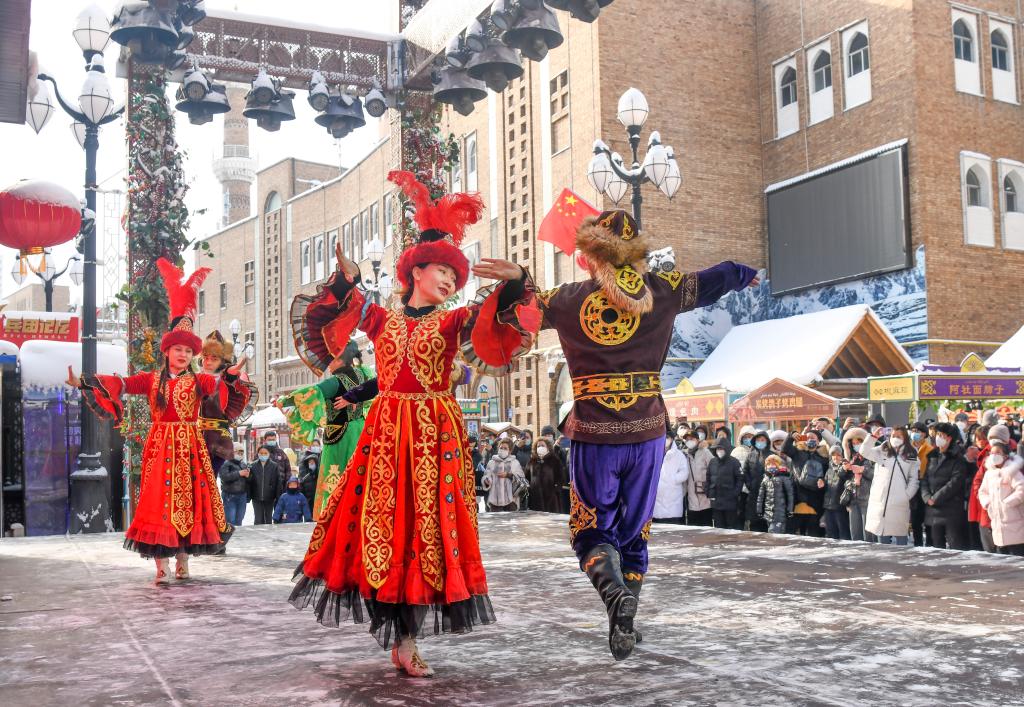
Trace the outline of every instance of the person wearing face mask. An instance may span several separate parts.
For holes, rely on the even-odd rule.
[[[968,462],[965,480],[965,496],[967,500],[966,511],[966,521],[968,549],[978,551],[986,549],[981,536],[980,520],[984,512],[978,503],[976,496],[980,478],[984,473],[986,460],[990,449],[990,428],[985,425],[974,425],[969,428],[970,439],[973,443],[965,450],[965,458]],[[995,440],[1001,441],[998,432]],[[1005,436],[1008,440],[1008,429]]]
[[[846,467],[842,446],[834,445],[829,448],[830,460],[825,476],[824,515],[827,537],[836,540],[851,540],[848,509],[842,503],[846,482],[852,477],[852,473]]]
[[[934,448],[931,444],[927,425],[921,422],[914,422],[909,429],[911,444],[917,453],[919,464],[919,482],[927,467],[927,456]],[[925,506],[918,492],[911,500],[911,529],[915,546],[920,547],[929,544],[926,535],[926,528],[924,524]]]
[[[262,435],[261,444],[267,448],[270,458],[279,472],[280,477],[278,486],[279,490],[278,496],[285,492],[287,482],[291,475],[291,463],[284,449],[280,446],[277,432],[273,430],[269,430]]]
[[[316,490],[321,469],[322,448],[319,441],[315,440],[307,449],[298,463],[299,490],[306,499],[311,509],[313,508]]]
[[[493,512],[508,511],[519,511],[523,496],[521,489],[529,489],[522,467],[512,452],[513,443],[507,439],[502,439],[497,446],[497,453],[489,460],[482,482],[484,489],[488,492],[487,501],[488,510]]]
[[[792,461],[797,500],[790,528],[791,533],[806,536],[821,537],[825,534],[821,524],[824,507],[825,475],[829,461],[828,446],[823,444],[821,431],[813,428],[802,435],[790,435],[783,450]]]
[[[768,526],[761,514],[757,509],[757,502],[758,494],[765,471],[764,463],[768,456],[772,454],[771,444],[768,431],[763,430],[757,430],[752,437],[752,448],[743,463],[742,470],[744,485],[748,492],[743,510],[745,514],[746,528],[751,531],[758,532],[767,532]]]
[[[233,456],[223,463],[220,468],[218,474],[221,484],[221,491],[227,522],[236,527],[242,524],[248,502],[248,478],[250,473],[244,459],[244,446],[239,443],[233,443]]]
[[[997,424],[988,429],[986,444],[983,454],[979,454],[978,461],[978,468],[972,480],[968,500],[968,523],[977,525],[978,541],[982,549],[987,552],[996,552],[996,543],[994,543],[991,519],[985,508],[980,501],[980,489],[987,471],[992,467],[988,463],[988,458],[998,444],[1007,451],[1002,452],[1003,458],[997,466],[1001,466],[1009,451],[1010,431],[1006,425]]]
[[[966,518],[964,513],[965,485],[968,463],[964,457],[964,449],[958,427],[947,423],[936,423],[935,449],[929,453],[927,469],[921,480],[921,497],[925,504],[925,522],[930,530],[930,536],[935,547],[963,550],[967,548]]]
[[[769,454],[764,461],[765,472],[756,496],[756,510],[767,526],[767,532],[774,534],[786,534],[788,520],[793,516],[795,501],[795,491],[793,481],[788,470],[786,461],[777,454]]]
[[[274,508],[273,523],[296,523],[312,521],[312,513],[307,500],[300,490],[300,479],[293,475],[288,481],[286,492],[280,496]]]
[[[874,463],[861,455],[859,449],[869,435],[865,429],[853,426],[844,433],[842,445],[846,462],[845,468],[853,475],[846,482],[846,486],[841,497],[841,504],[846,506],[849,514],[851,540],[875,542],[875,535],[865,531],[866,516],[874,473]]]
[[[961,412],[956,414],[954,418],[954,424],[958,431],[958,435],[962,446],[966,449],[970,442],[969,430],[970,422],[969,414]]]
[[[254,512],[254,524],[266,524],[271,523],[276,501],[282,495],[281,476],[278,465],[271,459],[271,449],[264,444],[257,449],[257,459],[249,467],[248,489]]]
[[[739,462],[729,454],[732,450],[727,438],[719,437],[710,450],[714,455],[708,465],[707,480],[707,493],[711,504],[713,528],[735,529],[736,521],[735,517],[739,504],[739,499],[743,486],[742,472]]]
[[[880,544],[907,545],[910,522],[910,505],[919,488],[919,463],[917,453],[909,441],[909,433],[905,427],[894,428],[887,441],[881,441],[881,429],[866,438],[859,449],[861,455],[875,464],[867,511],[865,530],[878,537]]]
[[[653,516],[655,523],[665,523],[684,524],[685,518],[686,484],[690,474],[689,458],[675,443],[675,435],[669,430],[666,441],[666,451],[660,474]]]
[[[693,432],[696,434],[699,444],[702,448],[706,448],[708,445],[708,436],[709,436],[707,427],[703,425],[698,425],[693,428]]]
[[[552,442],[546,437],[542,437],[534,444],[534,451],[528,463],[526,475],[530,485],[529,496],[529,510],[553,513],[568,513],[568,508],[562,506],[562,489],[568,485],[568,474],[560,457],[552,448]]]
[[[749,455],[753,450],[753,436],[757,430],[752,426],[747,425],[741,428],[739,436],[739,444],[731,450],[730,455],[739,462],[742,475],[743,465]],[[746,512],[749,496],[749,489],[744,479],[738,503],[734,528],[742,531],[746,524]]]
[[[687,482],[687,509],[686,514],[687,524],[693,526],[709,526],[713,523],[711,504],[707,489],[708,477],[708,469],[714,456],[706,447],[702,446],[697,430],[691,430],[685,434],[683,441],[684,445],[683,451],[687,458],[690,473]]]
[[[979,502],[990,520],[990,536],[997,553],[1024,556],[1024,473],[1024,459],[1017,456],[1010,457],[1009,446],[1002,442],[995,442],[986,463],[986,468],[979,489]]]

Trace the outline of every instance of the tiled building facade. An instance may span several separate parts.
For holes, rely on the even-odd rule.
[[[654,128],[676,150],[684,181],[672,202],[645,185],[643,225],[657,247],[673,246],[681,269],[698,269],[729,258],[766,268],[770,245],[764,189],[895,141],[906,140],[910,244],[927,258],[927,354],[934,362],[951,363],[982,342],[1004,341],[1024,320],[1024,304],[1002,289],[1024,265],[1024,174],[1024,119],[1020,70],[1022,17],[1014,0],[967,4],[905,0],[718,0],[712,3],[679,3],[672,0],[615,0],[592,25],[558,14],[565,41],[541,63],[524,62],[525,74],[499,94],[490,93],[469,117],[446,110],[440,127],[458,137],[463,157],[452,188],[481,191],[488,210],[483,220],[469,230],[464,245],[468,258],[505,257],[529,267],[541,289],[582,277],[572,259],[535,239],[537,227],[564,186],[603,209],[612,205],[585,180],[593,143],[598,136],[623,155],[630,149],[615,114],[618,97],[631,85],[644,91],[652,109],[643,138]],[[386,136],[363,160],[340,176],[328,167],[288,160],[258,173],[254,203],[259,213],[210,237],[215,272],[205,289],[204,331],[237,318],[257,342],[257,377],[267,398],[313,380],[295,357],[287,326],[287,304],[296,293],[309,291],[332,269],[333,238],[357,258],[374,235],[389,242],[394,190],[384,177],[395,161],[392,140]],[[553,421],[560,404],[571,398],[571,387],[554,334],[542,331],[536,347],[507,379],[476,378],[460,395],[489,399],[498,417],[535,430]],[[228,306],[219,309],[215,286],[228,282]],[[388,247],[381,267],[391,273],[395,253]],[[989,281],[999,307],[981,297]],[[295,179],[325,179],[314,189]]]

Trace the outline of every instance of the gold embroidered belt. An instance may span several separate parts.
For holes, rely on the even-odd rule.
[[[618,411],[634,405],[640,398],[657,396],[661,394],[660,374],[656,372],[631,372],[625,373],[596,374],[572,378],[574,400],[578,401],[585,400],[594,400],[601,405],[611,410]]]
[[[445,391],[436,391],[420,392],[416,393],[391,391],[380,391],[377,397],[382,398],[388,398],[402,400],[416,400],[449,399],[454,400],[454,396],[451,392]]]
[[[230,437],[230,423],[228,420],[205,418],[199,418],[198,423],[197,423],[201,431],[206,431],[211,430],[220,432],[224,436]]]
[[[199,422],[195,421],[155,421],[150,423],[152,425],[178,425],[195,426],[199,426]]]

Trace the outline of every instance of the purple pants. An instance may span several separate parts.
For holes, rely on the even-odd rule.
[[[570,533],[572,546],[580,562],[598,544],[608,544],[620,550],[622,571],[646,574],[648,566],[647,543],[665,447],[664,436],[644,442],[629,444],[598,444],[579,442],[571,442]]]

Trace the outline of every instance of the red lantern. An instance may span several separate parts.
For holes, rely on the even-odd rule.
[[[79,232],[81,225],[81,209],[79,200],[69,191],[60,185],[38,180],[24,180],[0,192],[0,244],[18,250],[24,256],[42,253],[44,249],[69,241]]]

